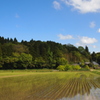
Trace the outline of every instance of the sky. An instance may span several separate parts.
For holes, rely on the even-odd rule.
[[[6,38],[14,38],[16,37],[19,42],[22,40],[30,41],[31,39],[35,40],[48,41],[52,41],[57,42],[63,44],[71,44],[77,47],[80,46],[84,46],[82,47],[88,46],[90,52],[96,51],[94,52],[100,52],[100,39],[99,41],[100,35],[100,0],[0,0],[0,36],[2,36]]]

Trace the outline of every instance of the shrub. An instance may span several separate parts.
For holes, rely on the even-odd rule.
[[[71,65],[67,64],[65,65],[59,65],[57,68],[58,70],[63,71],[72,70],[73,69]]]
[[[73,65],[67,64],[65,65],[60,65],[56,68],[60,71],[64,71],[73,70],[78,70],[82,68],[78,65]]]
[[[65,67],[66,72],[68,70],[73,70],[72,65],[66,64]]]
[[[60,65],[56,68],[60,71],[65,71],[65,66],[64,65]]]
[[[73,64],[73,70],[78,70],[82,68],[78,65],[76,65],[74,66]]]
[[[86,69],[90,69],[88,65],[85,65],[84,68]]]

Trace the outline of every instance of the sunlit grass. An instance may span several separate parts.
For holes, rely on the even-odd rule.
[[[29,70],[0,70],[0,77],[5,76],[18,75],[23,75],[27,74],[25,75],[30,74],[35,74],[32,72],[40,72],[38,73],[43,72],[52,72],[54,70],[50,69],[31,69],[33,70],[29,69],[31,70],[27,69]]]
[[[100,88],[100,77],[94,73],[88,72],[29,72],[31,71],[25,72],[19,72],[15,71],[17,72],[11,72],[13,73],[12,75],[8,73],[4,72],[6,77],[1,77],[0,80],[0,100],[57,100],[64,97],[68,97],[71,98],[77,95],[78,94],[82,95],[86,94],[89,95],[90,91],[90,90],[92,87],[96,89],[96,88]],[[21,76],[7,77],[7,73],[8,74],[11,76],[15,75],[19,75]],[[3,72],[2,73],[3,75]],[[27,75],[24,75],[25,74]]]

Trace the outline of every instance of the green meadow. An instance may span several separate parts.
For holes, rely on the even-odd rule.
[[[87,71],[67,72],[59,72],[51,70],[46,70],[46,69],[44,70],[9,70],[5,71],[1,70],[0,73],[0,100],[100,100],[100,76],[98,73],[94,72]]]

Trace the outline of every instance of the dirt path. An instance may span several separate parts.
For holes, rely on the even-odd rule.
[[[52,72],[47,72],[43,73],[41,72],[38,72],[34,73],[28,73],[15,75],[10,75],[0,76],[0,78],[7,78],[12,77],[25,76],[29,75],[42,74],[50,73]]]
[[[0,78],[4,78],[15,77],[22,76],[33,75],[35,73],[30,73],[32,74],[26,74],[16,75],[12,75],[4,76],[0,76]]]

